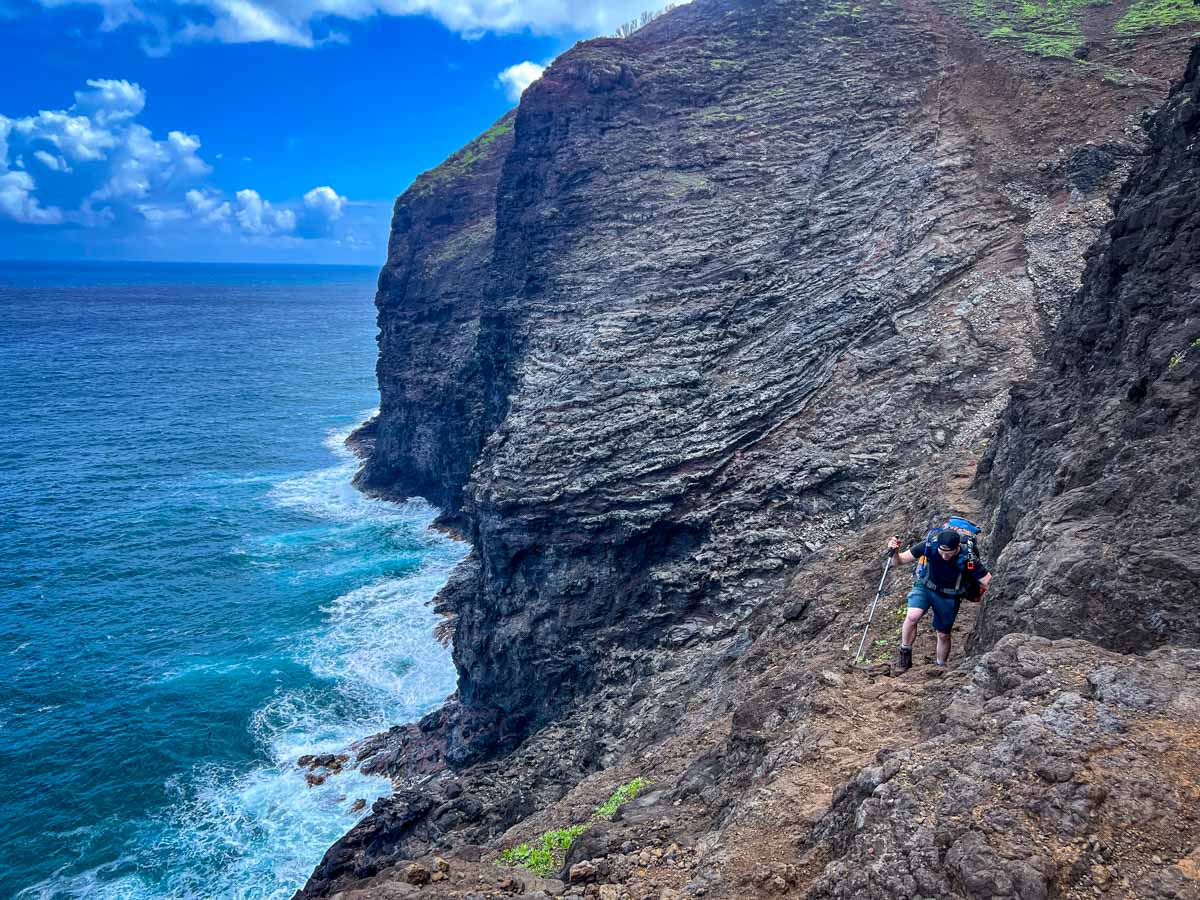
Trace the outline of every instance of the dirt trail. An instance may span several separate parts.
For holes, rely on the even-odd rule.
[[[795,647],[780,646],[780,664],[815,675],[822,689],[808,700],[809,712],[796,739],[792,760],[776,768],[770,780],[755,788],[756,795],[723,832],[723,881],[769,894],[798,897],[827,863],[818,849],[796,861],[812,827],[830,809],[836,790],[882,755],[914,746],[922,739],[921,712],[928,691],[951,689],[966,680],[965,651],[981,605],[964,603],[954,626],[952,654],[946,670],[934,667],[935,638],[929,614],[920,620],[913,649],[913,668],[903,673],[896,665],[900,626],[906,612],[913,565],[892,565],[868,636],[863,663],[853,662],[879,581],[887,538],[894,530],[906,546],[923,537],[925,525],[952,511],[977,520],[979,511],[967,491],[975,472],[976,459],[965,457],[945,481],[926,483],[909,494],[924,497],[907,521],[888,522],[867,529],[856,546],[827,548],[829,564],[808,569],[793,582],[791,593],[802,596],[839,587],[834,602],[843,612],[836,614],[823,651],[801,655]]]

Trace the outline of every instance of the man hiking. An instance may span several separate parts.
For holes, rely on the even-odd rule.
[[[969,579],[977,581],[980,588],[986,588],[992,577],[980,561],[974,558],[962,541],[959,532],[953,528],[943,527],[907,550],[900,550],[900,539],[894,535],[888,542],[889,550],[898,551],[896,558],[899,563],[908,564],[920,560],[913,588],[907,599],[907,613],[902,626],[898,666],[903,672],[912,666],[912,648],[919,620],[929,609],[933,611],[933,627],[936,634],[936,666],[945,667],[951,648],[951,631],[963,597],[968,591],[967,583]]]

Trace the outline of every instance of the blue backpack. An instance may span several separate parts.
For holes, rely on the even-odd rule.
[[[976,539],[983,529],[964,517],[951,516],[944,523],[929,530],[924,541],[924,552],[919,558],[915,576],[917,582],[948,597],[965,599],[971,602],[980,602],[984,590],[975,577],[964,577],[975,569],[980,560]],[[929,559],[936,550],[936,543],[941,531],[951,529],[960,534],[960,551],[953,562],[958,572],[958,578],[953,588],[938,587],[929,578]]]

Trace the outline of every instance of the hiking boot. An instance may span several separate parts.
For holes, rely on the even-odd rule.
[[[898,667],[901,671],[905,671],[911,668],[912,664],[912,649],[900,647],[899,652]]]

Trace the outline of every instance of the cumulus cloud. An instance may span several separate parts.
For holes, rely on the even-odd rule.
[[[498,81],[505,90],[509,99],[514,102],[518,102],[525,89],[541,77],[546,67],[529,61],[525,61],[509,67],[498,74]]]
[[[233,210],[231,204],[223,199],[220,193],[215,191],[191,189],[186,192],[185,199],[190,210],[196,220],[206,225],[214,226],[225,232],[230,231],[233,217]]]
[[[263,199],[254,189],[243,189],[236,193],[235,219],[246,234],[256,236],[268,236],[289,235],[295,230],[296,216],[293,210],[275,208],[270,202]]]
[[[329,237],[333,234],[335,223],[343,217],[345,207],[348,202],[347,198],[339,195],[330,186],[323,186],[312,189],[303,196],[303,205],[297,226],[297,233],[300,237],[309,238]]]
[[[113,228],[128,236],[144,228],[161,235],[168,229],[201,228],[258,244],[295,243],[304,239],[346,237],[345,229],[337,226],[349,201],[329,186],[318,186],[292,202],[272,202],[248,186],[229,196],[204,182],[214,169],[200,156],[201,138],[182,130],[172,130],[161,140],[136,120],[146,105],[146,95],[140,86],[121,80],[96,79],[87,81],[87,89],[75,93],[75,103],[66,110],[45,110],[20,118],[0,117],[0,218],[26,226],[74,225],[92,229]]]
[[[123,80],[101,79],[91,79],[86,82],[89,90],[76,91],[74,108],[78,113],[91,119],[100,125],[105,125],[135,117],[145,108],[145,93],[139,85]]]
[[[0,176],[0,214],[18,223],[35,225],[56,224],[63,220],[62,211],[54,207],[43,208],[34,195],[35,183],[28,173],[17,171],[4,171]]]
[[[128,25],[141,28],[152,36],[143,41],[143,48],[153,56],[168,52],[173,42],[217,41],[225,43],[270,42],[309,48],[325,42],[345,42],[345,36],[330,29],[330,23],[342,20],[361,21],[378,15],[431,17],[464,37],[474,38],[488,32],[510,33],[528,30],[538,33],[581,32],[594,35],[612,33],[618,26],[657,4],[643,0],[193,0],[77,0],[99,6],[104,16],[102,28],[109,30]],[[45,6],[61,5],[76,0],[40,0]]]

